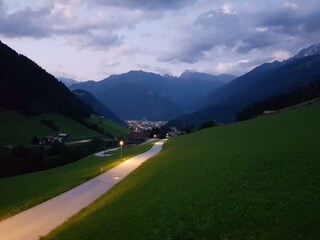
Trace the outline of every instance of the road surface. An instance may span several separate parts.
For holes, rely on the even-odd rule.
[[[133,171],[142,163],[161,151],[164,140],[159,140],[149,151],[129,159],[106,172],[73,189],[45,202],[9,218],[0,222],[0,240],[36,240],[43,236],[47,235],[51,231],[94,201]]]
[[[92,141],[92,139],[86,139],[82,140],[68,142],[64,142],[65,145],[71,145],[83,143],[87,143]]]
[[[117,148],[114,148],[106,150],[96,153],[95,152],[95,156],[102,157],[109,156],[113,154],[106,154],[106,153],[115,151],[121,148],[119,147],[115,147]]]
[[[110,156],[113,154],[106,154],[106,153],[115,151],[121,148],[119,147],[115,147],[117,148],[114,148],[102,151],[95,154],[95,156],[102,157]],[[149,139],[145,142],[141,144],[139,145],[141,145],[151,142],[157,141],[160,139],[155,138],[151,138]]]

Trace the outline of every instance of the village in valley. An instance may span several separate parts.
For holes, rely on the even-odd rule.
[[[153,128],[159,128],[163,126],[168,122],[166,121],[157,121],[139,120],[127,120],[126,122],[130,129],[133,130],[137,131],[146,130],[151,130]]]

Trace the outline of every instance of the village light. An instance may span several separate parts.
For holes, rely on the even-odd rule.
[[[121,139],[120,143],[121,149],[121,160],[122,158],[122,148],[124,143]]]

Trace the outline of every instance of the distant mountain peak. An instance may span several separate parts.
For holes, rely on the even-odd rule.
[[[316,55],[320,55],[320,43],[317,43],[315,44],[303,49],[296,54],[293,58],[300,58]]]
[[[181,73],[180,78],[183,77],[192,75],[201,74],[195,71],[192,71],[187,69],[185,70]]]
[[[73,79],[62,77],[57,77],[58,80],[62,82],[65,86],[70,87],[71,85],[79,83],[79,82]]]
[[[197,71],[192,71],[188,69],[185,69],[183,73],[181,74],[186,73],[195,73]]]
[[[186,70],[180,75],[179,79],[187,81],[193,81],[191,80],[202,81],[216,81],[222,83],[220,84],[229,82],[232,80],[236,78],[236,76],[228,74],[224,74],[216,75],[205,73],[194,71]]]
[[[142,70],[131,70],[128,72],[126,73],[148,73]]]

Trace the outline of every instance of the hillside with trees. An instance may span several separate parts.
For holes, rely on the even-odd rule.
[[[155,92],[144,87],[138,84],[127,82],[116,86],[106,91],[102,94],[100,99],[104,103],[108,103],[109,108],[118,115],[122,118],[128,120],[137,120],[142,119],[154,121],[161,120],[169,120],[178,117],[184,113],[182,109],[178,105],[171,101],[167,98],[161,96]]]
[[[62,83],[31,60],[23,55],[19,54],[1,42],[0,43],[0,103],[0,107],[8,109],[17,110],[28,116],[33,115],[37,115],[42,113],[57,112],[69,117],[79,120],[84,117],[89,117],[92,110],[89,106],[85,104],[79,99]]]
[[[174,121],[184,125],[193,125],[197,126],[205,121],[214,120],[221,123],[229,123],[234,121],[236,115],[242,108],[255,102],[260,101],[272,96],[276,96],[301,87],[307,86],[311,83],[320,79],[320,58],[319,51],[307,51],[311,53],[306,56],[300,53],[308,50],[306,49],[314,49],[314,45],[302,50],[295,56],[283,62],[275,61],[271,63],[265,63],[257,67],[251,71],[218,88],[214,89],[204,97],[198,106],[199,111],[182,116]]]
[[[126,123],[121,119],[113,112],[107,107],[103,104],[95,97],[89,92],[81,89],[77,89],[72,92],[75,94],[85,103],[91,106],[96,113],[106,118],[114,121],[124,126],[126,126]]]
[[[279,95],[274,97],[270,97],[262,101],[258,101],[253,104],[248,106],[244,108],[239,112],[237,114],[235,120],[240,121],[250,119],[262,114],[266,111],[277,111],[306,101],[320,97],[320,80],[319,80],[305,87],[301,87],[297,89],[284,94]]]
[[[170,101],[182,108],[184,112],[188,112],[193,111],[194,103],[198,101],[206,94],[212,90],[219,87],[236,78],[236,76],[224,74],[220,75],[213,75],[197,72],[193,72],[186,70],[179,77],[167,75],[161,75],[150,72],[138,71],[129,71],[129,72],[117,75],[112,75],[100,81],[90,81],[78,83],[71,86],[71,89],[83,89],[89,91],[108,107],[112,108],[110,102],[104,100],[106,91],[107,92],[120,93],[124,91],[131,95],[135,94],[135,90],[129,87],[128,83],[136,84],[139,88],[143,87],[145,95],[150,91],[151,91],[165,99]],[[137,105],[132,105],[133,108],[139,110],[141,106]],[[142,120],[143,114],[138,118]],[[114,112],[118,115],[122,115],[118,112]],[[117,99],[110,99],[113,101],[117,101]],[[121,85],[123,86],[121,88],[117,87]]]

